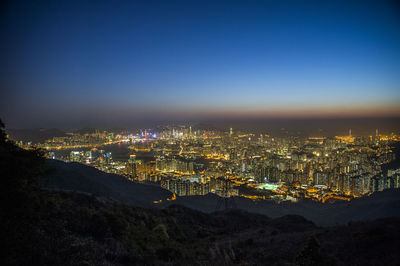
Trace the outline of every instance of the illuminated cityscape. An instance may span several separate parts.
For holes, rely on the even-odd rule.
[[[0,266],[72,266],[191,265],[214,266],[246,265],[297,266],[400,265],[400,71],[400,0],[94,0],[73,1],[69,0],[3,0],[0,9],[0,208],[0,238],[3,244]]]
[[[350,128],[348,136],[324,137],[304,137],[298,136],[276,137],[266,134],[256,134],[237,131],[232,128],[223,131],[195,129],[191,126],[163,126],[155,130],[147,129],[132,133],[126,132],[118,133],[97,131],[84,134],[70,133],[65,137],[56,137],[34,146],[45,150],[48,158],[90,165],[106,172],[122,175],[133,182],[155,183],[179,196],[205,195],[211,192],[223,197],[240,196],[256,200],[267,199],[296,201],[303,198],[310,198],[317,201],[330,202],[364,196],[386,189],[399,188],[400,176],[400,169],[386,169],[385,165],[395,160],[394,143],[400,140],[398,135],[380,135],[377,129],[375,135],[367,136],[352,136]],[[115,159],[109,146],[117,150],[122,147],[127,151],[120,159]],[[34,147],[30,144],[19,142],[23,148]]]

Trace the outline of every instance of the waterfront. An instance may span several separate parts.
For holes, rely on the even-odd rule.
[[[280,137],[267,134],[258,134],[231,128],[224,130],[206,130],[183,125],[179,126],[166,126],[160,129],[146,129],[141,131],[121,133],[95,131],[82,135],[77,133],[64,137],[54,137],[36,145],[46,149],[46,156],[52,159],[86,164],[106,172],[122,175],[135,182],[152,182],[180,196],[204,195],[214,193],[224,197],[241,196],[255,200],[264,199],[287,200],[296,201],[304,197],[323,202],[329,202],[337,200],[349,200],[355,197],[367,196],[376,191],[399,187],[400,179],[398,162],[398,148],[399,136],[395,134],[383,135],[376,130],[375,135],[365,136],[353,136],[350,129],[348,135],[329,137],[310,137],[295,135]],[[22,147],[32,148],[35,146],[19,143]]]

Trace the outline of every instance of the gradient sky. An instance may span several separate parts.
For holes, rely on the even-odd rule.
[[[9,127],[45,127],[109,122],[133,123],[139,119],[172,120],[214,117],[338,117],[361,116],[400,116],[400,8],[395,2],[381,1],[137,1],[33,1],[29,2],[11,1],[2,4],[0,26],[1,39],[0,48],[0,86],[0,116]]]

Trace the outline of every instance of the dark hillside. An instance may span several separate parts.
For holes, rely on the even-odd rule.
[[[214,194],[202,196],[178,197],[176,201],[166,201],[167,197],[171,199],[172,193],[155,185],[140,184],[129,181],[121,176],[105,173],[92,167],[76,163],[65,163],[60,161],[46,160],[47,171],[45,181],[46,187],[59,190],[78,191],[113,199],[128,204],[144,207],[165,207],[173,204],[177,204],[208,213],[216,212],[217,203],[220,198]],[[272,218],[276,218],[288,215],[295,215],[302,216],[320,226],[331,226],[339,224],[346,224],[351,221],[373,220],[386,217],[400,216],[400,190],[394,189],[376,193],[371,196],[354,200],[350,202],[340,202],[332,204],[324,204],[306,200],[295,203],[287,202],[277,203],[269,200],[254,202],[245,198],[234,197],[237,208],[251,212],[266,215]],[[154,204],[153,201],[163,200],[162,204]]]
[[[32,259],[40,265],[238,265],[249,264],[264,265],[267,260],[269,265],[395,265],[400,259],[397,248],[400,243],[400,218],[389,218],[368,222],[351,223],[344,226],[321,228],[299,216],[286,216],[272,220],[264,216],[236,210],[207,214],[176,205],[161,209],[149,209],[136,207],[84,194],[71,192],[44,192],[46,199],[41,207],[36,210],[37,220],[31,224],[37,234],[34,242],[29,242],[21,252],[29,251],[30,259],[20,256],[13,259],[20,265],[31,265]],[[8,265],[9,260],[1,264]]]
[[[136,206],[132,203],[146,204],[150,198],[138,192],[142,190],[151,194],[153,188],[141,187],[131,188],[138,191],[129,205],[116,201],[118,187],[124,185],[123,181],[111,175],[102,176],[94,169],[85,168],[82,172],[79,165],[72,165],[76,172],[70,169],[70,165],[56,163],[53,167],[62,166],[59,170],[46,166],[39,151],[29,151],[21,150],[5,138],[4,132],[0,127],[1,214],[1,238],[4,244],[0,258],[0,265],[183,265],[385,265],[398,265],[400,261],[398,250],[400,243],[400,218],[388,218],[330,227],[319,227],[299,215],[288,215],[272,219],[260,214],[249,213],[243,210],[234,210],[222,211],[209,214],[175,204],[162,208],[145,208]],[[96,191],[107,190],[111,199],[79,192],[42,189],[43,176],[58,175],[66,187],[71,179],[77,186],[80,182],[100,187]],[[121,193],[121,197],[129,199],[129,190]],[[87,177],[93,174],[92,180]]]
[[[155,205],[152,201],[164,200],[172,197],[172,193],[157,186],[134,183],[119,175],[108,174],[92,167],[77,163],[66,163],[54,160],[46,160],[46,166],[48,170],[44,183],[48,188],[53,189],[76,191],[84,192],[121,201],[127,204],[132,204],[136,206],[147,207],[151,207]]]
[[[297,215],[302,216],[320,226],[331,226],[339,224],[346,224],[351,221],[356,221],[373,220],[386,217],[400,217],[400,189],[394,189],[375,193],[369,197],[365,197],[353,200],[349,202],[339,202],[331,204],[325,204],[316,202],[309,200],[304,200],[296,203],[288,202],[277,203],[273,201],[266,200],[254,202],[249,199],[236,197],[234,199],[237,208],[251,212],[266,215],[272,218],[276,218],[287,215]],[[214,194],[209,194],[205,196],[178,197],[176,201],[172,202],[166,202],[164,206],[172,204],[178,204],[205,212],[210,213],[215,212],[219,197]]]

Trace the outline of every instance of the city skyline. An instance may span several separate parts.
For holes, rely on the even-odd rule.
[[[72,126],[111,124],[128,127],[142,121],[204,121],[212,119],[222,120],[273,119],[375,118],[400,116],[399,72],[400,68],[400,19],[396,12],[398,5],[393,1],[329,1],[205,2],[188,1],[160,2],[52,2],[7,2],[2,10],[1,32],[4,40],[1,45],[2,63],[1,112],[5,123],[11,128]]]
[[[397,163],[399,134],[385,135],[376,130],[375,134],[368,136],[354,136],[351,129],[344,135],[332,137],[310,137],[287,135],[279,136],[272,134],[259,134],[249,131],[243,131],[231,128],[227,130],[202,129],[195,126],[175,125],[166,125],[158,128],[129,131],[124,130],[119,132],[88,129],[35,139],[32,134],[26,138],[16,135],[9,136],[23,149],[41,148],[48,159],[85,164],[105,172],[121,175],[133,182],[150,182],[174,193],[172,198],[155,200],[154,204],[170,201],[182,196],[206,195],[212,193],[225,197],[238,196],[256,200],[273,199],[279,201],[295,201],[310,198],[324,203],[337,200],[346,201],[387,189],[399,188],[400,169],[394,167]]]
[[[1,239],[6,243],[0,265],[379,265],[400,265],[400,73],[400,2],[395,0],[73,0],[4,0],[0,5],[0,155],[2,228]]]

